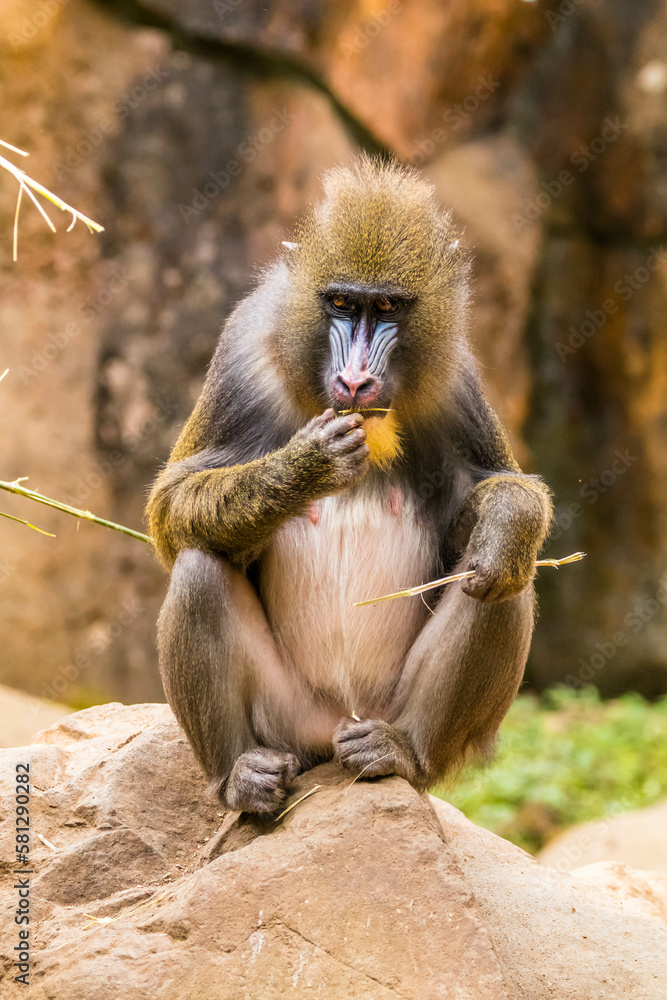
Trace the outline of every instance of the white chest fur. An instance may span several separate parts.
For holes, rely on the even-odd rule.
[[[430,613],[418,596],[356,609],[353,602],[388,593],[428,580],[435,564],[435,539],[419,522],[410,502],[390,496],[370,496],[361,489],[321,500],[317,506],[317,524],[309,517],[293,518],[280,530],[261,560],[260,583],[262,601],[285,663],[302,674],[314,688],[343,705],[348,712],[367,713],[388,699],[408,649]]]

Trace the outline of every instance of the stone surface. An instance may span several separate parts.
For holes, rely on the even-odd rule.
[[[644,809],[632,811],[618,816],[596,820],[570,828],[552,840],[539,854],[539,861],[560,871],[569,871],[602,862],[615,861],[622,862],[630,867],[646,869],[667,874],[667,801]]]
[[[641,878],[643,907],[625,905],[617,891],[545,868],[514,846],[476,827],[448,803],[419,795],[400,778],[352,782],[331,764],[301,775],[290,802],[320,786],[281,819],[256,822],[236,813],[223,814],[208,796],[193,757],[167,706],[159,705],[107,705],[74,714],[38,736],[30,747],[1,751],[2,864],[6,875],[13,870],[13,826],[9,815],[15,763],[29,761],[31,773],[31,900],[33,961],[29,996],[38,1000],[112,1000],[225,1000],[325,996],[337,1000],[390,1000],[607,1000],[641,995],[642,1000],[662,1000],[667,982],[667,927],[659,917],[661,885],[653,897],[651,873],[631,873],[634,894]],[[9,979],[16,891],[5,877],[0,892],[3,997],[29,995]]]
[[[640,871],[620,862],[606,860],[571,870],[573,876],[598,887],[609,894],[611,898],[623,904],[626,909],[631,909],[656,920],[667,923],[667,875],[652,871]]]
[[[141,0],[140,4],[146,11],[157,12],[195,38],[217,39],[226,44],[248,49],[266,58],[287,60],[310,73],[333,93],[337,101],[375,137],[403,158],[422,158],[432,147],[454,142],[495,118],[549,28],[538,6],[514,4],[511,0],[484,0],[472,6],[436,3],[432,0],[356,2],[291,3],[286,0],[268,6],[258,0],[250,2],[193,0],[185,6],[176,0]]]
[[[473,348],[481,364],[490,401],[509,430],[516,455],[522,465],[530,460],[522,434],[531,406],[532,379],[524,332],[529,320],[531,305],[531,285],[538,262],[542,232],[539,223],[516,232],[511,215],[521,212],[524,198],[539,193],[538,181],[532,162],[515,139],[507,135],[492,135],[438,151],[423,170],[434,185],[441,204],[454,206],[454,214],[468,245],[474,248],[473,272],[474,304],[470,333]]]
[[[535,459],[555,491],[557,526],[547,556],[584,549],[589,555],[575,574],[541,574],[538,585],[542,607],[550,609],[535,637],[529,677],[541,687],[558,678],[575,687],[594,682],[608,696],[630,687],[653,697],[667,689],[664,655],[667,593],[664,584],[667,526],[664,492],[667,470],[666,378],[667,202],[664,153],[658,153],[667,123],[666,4],[643,0],[630,8],[616,0],[606,1],[553,20],[554,32],[535,63],[517,104],[517,127],[536,166],[542,191],[516,218],[517,229],[539,223],[544,231],[541,255],[533,279],[531,320],[526,328],[535,390],[524,437]]]

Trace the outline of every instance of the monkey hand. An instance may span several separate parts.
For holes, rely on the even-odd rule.
[[[334,759],[345,768],[355,771],[367,778],[391,774],[397,774],[413,782],[417,775],[418,767],[415,755],[409,740],[388,723],[380,719],[365,719],[343,718],[338,725],[333,736]]]
[[[550,508],[546,494],[529,482],[513,483],[507,480],[494,483],[488,480],[482,486],[481,502],[478,502],[474,526],[470,533],[463,570],[474,570],[475,575],[462,583],[462,589],[470,596],[487,603],[504,601],[517,595],[530,583],[535,573],[535,561],[549,524]]]
[[[270,813],[276,811],[283,803],[293,780],[300,770],[299,762],[293,754],[261,747],[256,747],[238,756],[230,774],[221,791],[222,801],[229,809],[253,813]]]
[[[351,486],[367,473],[370,450],[367,444],[362,415],[357,412],[337,417],[333,409],[327,409],[324,413],[314,418],[291,439],[290,446],[296,449],[301,459],[305,458],[311,480],[313,498],[329,495]]]
[[[462,588],[466,594],[483,602],[489,603],[500,602],[516,596],[527,586],[534,576],[534,558],[524,556],[516,552],[503,556],[493,551],[485,551],[483,545],[480,549],[471,551],[469,560],[464,567],[467,570],[473,570],[475,575],[463,581]]]

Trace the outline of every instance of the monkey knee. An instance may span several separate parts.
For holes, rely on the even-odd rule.
[[[227,575],[226,561],[221,557],[196,549],[184,549],[179,552],[172,570],[172,577],[182,581],[186,585],[194,587],[201,586],[203,582],[210,582]]]
[[[221,598],[228,591],[230,568],[223,558],[196,549],[185,549],[178,554],[171,576],[170,595],[173,591],[196,610],[205,608],[213,600],[219,606]]]

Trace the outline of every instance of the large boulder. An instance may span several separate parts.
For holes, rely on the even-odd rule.
[[[29,763],[31,782],[31,967],[29,992],[13,981],[18,929],[13,922],[18,899],[14,878],[5,877],[0,895],[4,997],[25,996],[39,1000],[220,1000],[327,997],[333,1000],[455,1000],[606,1000],[636,996],[646,1000],[664,1000],[667,983],[667,931],[660,906],[630,907],[607,889],[544,867],[516,847],[475,826],[449,804],[420,795],[399,777],[359,783],[329,764],[300,776],[286,815],[261,821],[223,811],[206,793],[205,784],[183,734],[166,705],[111,705],[80,711],[40,734],[30,747],[1,751],[2,865],[6,876],[14,872],[14,778],[16,763]],[[643,872],[642,891],[650,896],[651,876]]]
[[[635,868],[648,868],[655,872],[667,873],[667,800],[655,805],[619,815],[602,817],[570,828],[553,839],[540,853],[539,858],[541,862],[562,872],[605,862],[616,861]]]

